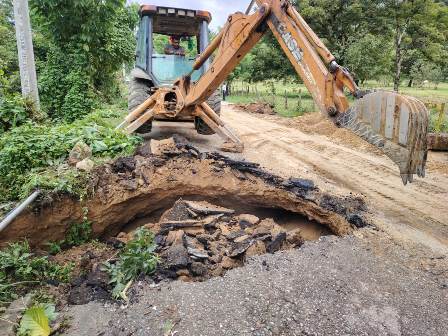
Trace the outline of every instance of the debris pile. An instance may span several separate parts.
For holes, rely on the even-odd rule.
[[[251,103],[247,104],[242,104],[236,105],[237,108],[249,113],[262,114],[270,115],[274,115],[276,114],[274,110],[272,105],[267,103]]]
[[[188,201],[180,199],[174,205],[161,216],[159,223],[144,225],[156,233],[156,242],[159,246],[158,251],[162,261],[158,276],[162,278],[178,278],[184,281],[201,281],[211,277],[223,275],[227,270],[241,266],[247,258],[267,253],[274,253],[280,250],[295,248],[301,246],[304,241],[298,229],[288,232],[270,218],[261,220],[256,215],[244,214],[237,215],[234,210],[214,205],[205,201],[199,202]],[[130,235],[121,234],[117,237],[124,242],[130,239]]]

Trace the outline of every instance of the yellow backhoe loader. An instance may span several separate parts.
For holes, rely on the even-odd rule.
[[[140,73],[140,80],[151,82],[151,89],[147,91],[147,96],[143,102],[131,111],[119,127],[131,133],[151,123],[152,119],[179,120],[195,120],[196,125],[216,133],[239,150],[243,150],[243,144],[233,132],[223,122],[216,110],[210,106],[216,91],[244,57],[257,43],[268,30],[272,31],[287,57],[311,94],[320,111],[340,127],[346,128],[380,149],[398,165],[403,183],[412,182],[414,173],[424,178],[427,152],[428,111],[420,100],[393,92],[382,91],[366,92],[358,88],[348,70],[339,65],[335,58],[305,21],[289,0],[253,0],[246,13],[236,13],[230,16],[220,33],[208,44],[201,31],[211,18],[208,12],[187,10],[146,5],[141,8],[141,19],[148,17],[148,25],[141,24],[140,31],[152,33],[157,30],[167,32],[181,17],[190,20],[193,28],[189,30],[182,30],[177,33],[179,39],[196,36],[200,42],[198,46],[199,55],[192,60],[192,67],[190,71],[183,73],[170,85],[163,84],[155,85],[154,69],[146,69],[146,75]],[[153,66],[154,52],[141,39],[146,51],[145,57]],[[343,90],[347,90],[356,99],[351,106]],[[178,55],[168,55],[175,57],[183,57]],[[180,36],[185,32],[187,36]],[[145,40],[151,40],[151,36]]]

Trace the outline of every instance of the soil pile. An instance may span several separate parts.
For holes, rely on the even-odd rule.
[[[259,114],[272,115],[276,115],[276,114],[273,108],[274,107],[267,103],[250,103],[248,104],[240,104],[236,105],[236,107],[246,112],[251,113]]]

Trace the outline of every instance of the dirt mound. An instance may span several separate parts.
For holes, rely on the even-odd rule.
[[[147,148],[140,148],[137,153],[144,154],[119,159],[111,164],[106,164],[96,169],[91,175],[91,196],[87,201],[80,202],[66,195],[53,195],[52,203],[38,204],[34,208],[23,213],[1,234],[0,244],[24,238],[28,239],[32,245],[43,245],[49,241],[62,240],[71,224],[83,222],[85,212],[92,225],[94,237],[108,237],[116,235],[129,223],[137,218],[165,210],[181,197],[188,197],[192,200],[206,200],[222,206],[256,206],[283,209],[300,214],[325,226],[338,235],[350,233],[355,226],[366,225],[364,201],[358,197],[349,195],[344,199],[320,191],[312,181],[298,178],[284,179],[262,169],[258,164],[230,159],[217,153],[202,153],[184,141],[175,140],[175,147],[171,150],[165,148],[161,155],[155,155]]]
[[[270,115],[276,115],[276,114],[273,108],[270,104],[266,103],[251,103],[247,104],[241,104],[235,105],[237,108],[249,113],[261,114]]]

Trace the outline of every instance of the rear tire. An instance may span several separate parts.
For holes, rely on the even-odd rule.
[[[217,90],[211,95],[207,101],[208,105],[212,108],[217,115],[220,116],[221,110],[221,103],[222,99],[220,94],[220,90]],[[216,133],[199,117],[195,117],[194,124],[195,124],[195,128],[198,134],[205,135],[212,135]]]
[[[146,100],[151,94],[152,83],[148,81],[133,77],[129,85],[128,108],[128,112],[130,113],[133,111]],[[141,134],[146,134],[151,132],[152,128],[152,122],[147,122],[139,127],[135,132]]]

